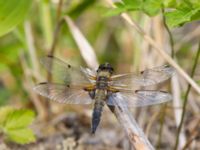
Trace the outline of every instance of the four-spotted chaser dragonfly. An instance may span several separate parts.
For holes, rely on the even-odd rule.
[[[44,66],[52,75],[52,83],[46,83],[48,82],[41,83],[34,87],[34,90],[41,95],[46,97],[57,102],[69,104],[90,104],[94,103],[94,107],[92,117],[92,121],[91,132],[95,133],[97,127],[100,121],[101,113],[104,105],[117,106],[120,104],[120,107],[135,107],[151,105],[157,104],[169,101],[173,97],[168,93],[163,91],[149,90],[141,90],[146,87],[158,84],[168,79],[173,75],[174,69],[166,65],[149,69],[142,71],[140,75],[135,75],[134,73],[130,73],[115,75],[113,75],[113,69],[109,63],[101,64],[96,72],[88,68],[76,67],[72,66],[69,64],[64,62],[59,59],[52,56],[48,56],[40,60]]]

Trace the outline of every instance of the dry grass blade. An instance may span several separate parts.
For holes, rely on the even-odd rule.
[[[25,79],[25,83],[24,85],[28,92],[29,90],[30,92],[30,94],[36,109],[38,113],[38,115],[40,119],[44,119],[47,115],[47,109],[37,97],[35,93],[34,94],[32,88],[34,84],[33,83],[31,73],[32,73],[34,77],[40,80],[41,78],[41,77],[39,73],[39,66],[38,62],[39,62],[36,56],[36,49],[35,49],[33,36],[30,23],[28,22],[27,21],[24,25],[26,38],[27,42],[28,51],[31,59],[32,68],[32,72],[30,73],[28,71],[28,67],[27,62],[26,62],[24,57],[21,57],[20,62],[21,60],[22,67],[24,71]]]
[[[132,115],[128,109],[121,108],[115,107],[109,107],[123,127],[127,134],[131,143],[135,149],[151,150],[155,149],[153,147],[137,124],[135,120],[132,116]],[[82,55],[84,59],[88,65],[89,66],[94,69],[98,66],[98,62],[97,61],[96,56],[92,47],[86,39],[72,21],[69,17],[65,17],[66,22],[67,22],[74,37],[80,49]]]
[[[173,95],[173,107],[176,108],[182,108],[182,104],[181,93],[178,77],[177,75],[174,75],[172,78],[171,82]],[[182,112],[183,112],[182,109],[174,109],[174,115],[177,128],[180,125]],[[185,146],[186,140],[185,134],[184,132],[184,128],[181,132],[180,137],[180,142],[178,147],[183,147],[184,144]]]
[[[41,78],[39,72],[39,67],[38,60],[36,56],[36,48],[35,50],[33,35],[31,30],[31,26],[30,22],[26,21],[24,25],[26,38],[27,42],[27,44],[29,55],[32,57],[30,57],[33,70],[33,73],[35,77],[37,77]]]
[[[94,68],[96,69],[98,66],[98,62],[95,54],[93,49],[87,41],[86,39],[75,25],[69,17],[66,17],[64,18],[69,27],[70,30],[78,46],[81,53],[81,54],[89,67]]]
[[[122,13],[121,16],[125,21],[129,23],[133,28],[137,30],[139,34],[141,34],[146,41],[149,42],[149,43],[168,63],[174,67],[177,71],[191,86],[200,94],[200,88],[197,83],[195,83],[193,79],[176,63],[160,46],[147,34],[143,31],[143,30],[137,23],[132,20],[128,14],[124,13]],[[110,6],[115,7],[111,1],[110,0],[106,0],[112,5]]]

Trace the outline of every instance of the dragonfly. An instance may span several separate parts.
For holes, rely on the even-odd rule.
[[[149,90],[143,89],[152,86],[157,85],[169,79],[173,74],[174,70],[171,66],[165,65],[144,70],[138,75],[132,72],[128,73],[120,74],[115,75],[113,67],[109,63],[101,64],[96,71],[88,68],[86,68],[73,66],[53,56],[47,56],[43,58],[42,57],[41,62],[48,72],[50,72],[52,76],[52,82],[44,82],[40,83],[33,88],[39,94],[52,100],[60,103],[71,104],[93,104],[93,109],[91,125],[91,133],[95,133],[98,126],[100,122],[102,112],[105,104],[109,106],[117,106],[130,108],[135,107],[139,107],[158,104],[166,102],[171,100],[172,96],[168,92],[155,90]]]

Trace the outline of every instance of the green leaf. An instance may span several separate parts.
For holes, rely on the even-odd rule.
[[[122,12],[131,11],[139,10],[141,6],[136,2],[138,1],[130,1],[132,2],[127,3],[129,2],[125,2],[123,3],[125,4],[121,3],[118,2],[114,4],[118,7],[113,9],[107,11],[105,14],[105,16],[109,17],[118,15],[122,13]]]
[[[0,110],[0,126],[4,126],[2,125],[4,124],[8,114],[12,112],[13,110],[13,108],[9,106],[4,106],[6,107],[1,107]]]
[[[103,15],[107,17],[115,16],[121,14],[121,13],[129,10],[129,8],[123,5],[121,6],[120,6],[114,9],[109,10]]]
[[[122,0],[123,2],[126,6],[129,5],[130,6],[135,7],[138,6],[136,7],[140,6],[143,1],[144,0]]]
[[[176,8],[177,4],[176,0],[165,0],[163,3],[164,7],[167,8]]]
[[[124,3],[120,3],[118,2],[114,4],[118,7],[114,9],[108,12],[107,12],[106,16],[112,16],[117,15],[123,12],[128,11],[141,11],[145,13],[150,16],[154,16],[158,14],[161,9],[163,0],[123,0],[122,2]]]
[[[15,142],[19,144],[27,144],[31,142],[35,142],[36,139],[31,129],[25,128],[21,128],[23,129],[12,130],[8,130],[7,133],[7,139],[11,141]]]
[[[34,119],[35,115],[33,111],[31,110],[15,110],[11,112],[10,112],[7,117],[6,120],[4,127],[6,128],[6,130],[16,129],[20,128],[24,128],[31,124]]]
[[[10,0],[4,1],[6,0],[0,0],[0,36],[1,36],[7,33],[13,29],[14,29],[15,26],[22,22],[25,18],[30,8],[32,1],[33,0]]]
[[[35,141],[35,137],[31,129],[28,128],[28,127],[32,122],[34,118],[35,115],[33,111],[31,110],[24,110],[26,109],[17,110],[11,107],[4,107],[0,109],[0,130],[4,132],[2,133],[5,134],[8,140],[21,144],[24,144],[28,143],[33,142]]]
[[[78,17],[79,15],[83,14],[84,11],[88,9],[87,8],[93,5],[96,1],[97,0],[86,0],[82,1],[70,10],[69,10],[67,14],[71,17],[74,18]]]
[[[173,27],[181,26],[182,25],[186,23],[194,20],[198,20],[200,17],[200,16],[196,15],[199,14],[200,9],[200,5],[196,3],[191,3],[187,1],[183,1],[174,11],[168,12],[165,13],[166,19],[168,26]]]
[[[158,14],[160,12],[162,5],[162,0],[145,0],[142,5],[143,6],[143,10],[146,14],[150,16],[154,16]]]

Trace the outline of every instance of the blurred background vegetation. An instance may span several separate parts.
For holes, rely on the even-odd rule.
[[[200,65],[197,56],[199,51],[200,27],[200,6],[197,0],[179,0],[181,1],[171,0],[164,1],[158,0],[134,1],[128,0],[124,0],[123,3],[115,3],[118,8],[114,9],[109,5],[109,1],[85,0],[10,0],[6,1],[0,0],[0,101],[1,110],[6,107],[11,106],[17,109],[26,109],[31,110],[36,113],[36,117],[31,127],[37,137],[21,143],[13,138],[0,140],[2,146],[13,149],[22,148],[28,149],[42,147],[49,149],[64,149],[65,146],[74,142],[77,148],[82,149],[131,149],[131,146],[127,138],[113,114],[106,108],[103,114],[102,123],[96,137],[91,137],[89,133],[92,107],[74,106],[69,106],[48,102],[44,98],[37,95],[32,89],[37,83],[47,81],[47,75],[43,68],[39,62],[40,58],[50,54],[67,61],[75,65],[87,67],[87,64],[84,59],[78,45],[73,35],[73,28],[69,27],[68,23],[62,20],[66,16],[70,17],[89,43],[93,48],[99,63],[110,62],[117,73],[128,72],[138,72],[144,69],[162,65],[167,63],[141,35],[124,20],[120,17],[120,13],[127,12],[144,31],[156,41],[157,45],[161,47],[167,53],[189,74],[195,69],[192,78],[200,86]],[[133,110],[133,115],[153,145],[159,149],[171,149],[175,148],[176,139],[179,139],[179,148],[200,149],[200,128],[199,124],[200,100],[200,94],[191,88],[186,92],[188,88],[188,83],[182,78],[181,74],[177,74],[175,79],[171,83],[166,81],[165,88],[173,94],[174,102],[164,105],[147,107]],[[181,125],[182,130],[178,138],[177,130],[180,126],[181,114],[182,106],[185,101],[183,126]],[[32,122],[34,114],[28,112],[18,112],[26,117],[26,113],[31,115],[31,117],[24,126],[28,125]],[[36,144],[33,143],[25,146],[21,146],[13,143],[18,143],[22,144],[30,142],[34,140]],[[6,129],[0,137],[10,137]],[[5,143],[7,141],[15,141],[10,144]],[[12,120],[7,114],[8,120]],[[197,64],[194,69],[193,64]]]

